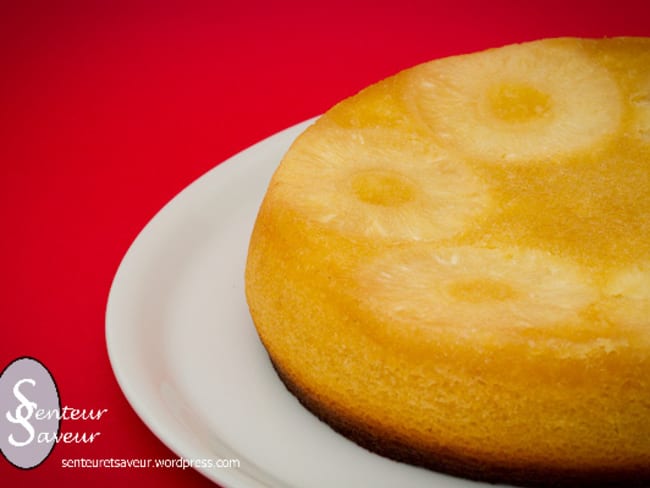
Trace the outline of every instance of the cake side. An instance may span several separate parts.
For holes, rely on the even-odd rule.
[[[646,488],[650,483],[650,479],[647,468],[643,461],[639,463],[620,463],[614,466],[575,465],[570,467],[566,464],[553,466],[543,462],[528,461],[524,462],[519,458],[498,458],[490,459],[479,456],[474,456],[466,449],[455,450],[444,444],[420,446],[394,432],[383,431],[376,426],[364,424],[360,419],[348,417],[321,400],[318,395],[301,386],[286,374],[282,370],[271,358],[271,362],[279,377],[287,388],[303,406],[342,435],[370,451],[394,460],[433,470],[442,473],[496,484],[501,483],[515,484],[535,488],[578,488],[587,486],[591,487],[612,488],[624,486],[630,488]]]

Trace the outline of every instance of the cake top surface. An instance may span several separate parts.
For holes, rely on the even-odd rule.
[[[318,233],[331,234],[354,243],[353,257],[338,256],[339,267],[354,267],[359,287],[384,307],[390,300],[396,317],[420,322],[431,316],[431,293],[443,293],[463,306],[436,311],[437,317],[468,310],[466,320],[503,322],[515,303],[526,304],[531,323],[574,320],[574,313],[598,315],[609,321],[650,329],[650,38],[575,39],[561,38],[525,43],[427,62],[381,81],[333,107],[294,143],[275,175],[268,196],[306,218]],[[433,287],[425,303],[416,303],[417,288]]]

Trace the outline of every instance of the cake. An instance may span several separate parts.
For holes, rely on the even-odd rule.
[[[258,214],[250,242],[245,275],[247,302],[260,338],[281,380],[305,407],[345,437],[384,457],[470,479],[526,486],[650,486],[650,38],[621,37],[604,39],[557,38],[540,40],[430,61],[398,73],[333,106],[294,141],[274,174]]]

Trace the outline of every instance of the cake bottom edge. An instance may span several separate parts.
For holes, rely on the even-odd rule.
[[[272,365],[278,376],[286,388],[299,402],[302,406],[335,431],[364,449],[389,459],[443,474],[475,481],[532,488],[650,488],[650,467],[646,470],[640,470],[636,467],[626,470],[603,468],[586,469],[578,470],[571,468],[545,467],[536,465],[524,466],[515,466],[509,463],[497,463],[452,451],[443,447],[437,450],[423,450],[400,439],[387,435],[327,407],[289,375],[276,360],[269,356]]]

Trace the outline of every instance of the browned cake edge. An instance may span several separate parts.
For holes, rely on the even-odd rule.
[[[442,473],[473,480],[491,483],[501,483],[533,488],[575,488],[580,487],[601,488],[650,488],[650,466],[641,468],[637,467],[613,470],[603,467],[581,470],[542,467],[538,466],[517,467],[474,458],[441,447],[436,450],[419,448],[346,416],[321,402],[281,369],[277,361],[270,357],[272,365],[287,389],[306,408],[322,421],[336,431],[365,449],[391,459]]]

